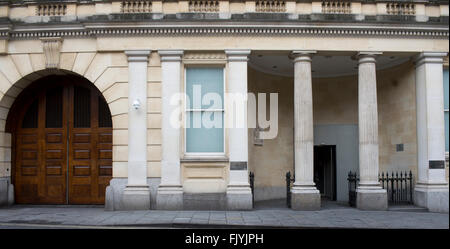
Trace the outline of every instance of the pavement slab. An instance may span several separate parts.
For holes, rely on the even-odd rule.
[[[66,206],[61,207],[55,206],[38,206],[16,205],[6,208],[0,208],[0,224],[19,224],[18,226],[33,228],[33,224],[37,227],[46,225],[56,227],[72,226],[109,227],[117,228],[124,226],[152,227],[157,226],[170,227],[174,225],[186,227],[199,227],[203,226],[212,227],[239,227],[243,228],[262,227],[316,228],[364,228],[387,229],[449,229],[449,215],[444,213],[433,213],[419,210],[415,213],[414,208],[404,208],[405,211],[398,210],[392,211],[364,211],[348,207],[328,208],[318,211],[296,211],[289,209],[257,209],[249,211],[166,211],[158,210],[132,211],[105,211],[102,206],[90,207]],[[3,228],[14,227],[13,225],[2,225]]]

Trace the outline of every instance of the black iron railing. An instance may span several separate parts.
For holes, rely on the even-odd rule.
[[[288,172],[286,174],[286,192],[287,196],[286,200],[286,204],[288,208],[291,208],[291,183],[295,181],[295,174],[291,179],[291,174],[292,173]]]
[[[405,172],[395,172],[391,172],[390,177],[388,171],[385,175],[384,171],[379,178],[380,183],[383,188],[387,190],[388,201],[395,204],[413,204],[413,176],[411,170],[409,173]]]
[[[254,174],[255,173],[251,172],[249,174],[249,179],[250,185],[252,196],[252,208],[254,208]]]
[[[350,171],[348,175],[348,180],[349,198],[349,205],[352,207],[356,206],[356,190],[359,179],[356,172],[354,172]]]
[[[408,174],[405,170],[405,172],[391,172],[391,174],[382,172],[379,176],[379,181],[383,189],[387,189],[388,202],[391,204],[413,204],[413,194],[414,178],[411,170]],[[350,171],[348,175],[349,197],[349,206],[356,206],[356,189],[359,181],[359,177],[356,172],[352,172]]]

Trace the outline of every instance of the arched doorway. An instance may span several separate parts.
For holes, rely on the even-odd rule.
[[[52,75],[38,80],[29,85],[18,97],[11,108],[8,118],[7,125],[12,135],[12,175],[15,188],[15,202],[21,204],[104,204],[105,196],[105,190],[112,176],[112,121],[110,111],[104,98],[94,85],[82,77],[71,75],[58,76]]]

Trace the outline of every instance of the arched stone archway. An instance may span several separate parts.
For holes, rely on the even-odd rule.
[[[67,70],[46,69],[31,73],[21,78],[14,83],[11,83],[11,78],[7,77],[5,72],[0,69],[0,205],[14,204],[14,191],[12,170],[13,164],[13,137],[11,133],[11,128],[8,119],[16,114],[11,112],[11,108],[16,100],[24,90],[34,82],[50,75],[78,77],[82,78],[98,91],[104,98],[112,116],[122,115],[126,114],[126,102],[122,101],[118,104],[116,100],[122,97],[112,94],[103,94],[106,90],[117,85],[114,79],[111,75],[107,76],[108,79],[101,79],[99,84],[94,83],[74,72]],[[122,122],[123,117],[120,119],[112,119],[112,128],[118,121]],[[115,132],[113,128],[113,137]]]

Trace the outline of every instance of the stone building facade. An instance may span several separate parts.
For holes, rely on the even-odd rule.
[[[163,209],[213,209],[252,210],[252,200],[258,201],[286,198],[285,172],[295,172],[291,202],[293,210],[319,210],[322,196],[338,201],[348,201],[347,177],[348,171],[359,171],[360,181],[357,190],[357,208],[381,211],[387,208],[387,194],[378,181],[380,172],[411,171],[415,177],[414,200],[416,205],[438,212],[448,212],[448,64],[449,10],[448,1],[433,0],[369,0],[329,1],[305,0],[266,1],[252,0],[122,0],[20,0],[16,1],[0,0],[0,206],[16,203],[47,204],[105,204],[106,210]],[[245,122],[242,127],[185,128],[191,118],[208,113],[224,122],[236,118],[232,103],[226,99],[212,109],[202,102],[198,108],[184,100],[174,101],[173,97],[179,93],[193,97],[196,83],[216,95],[255,93],[257,97],[243,102],[276,108],[276,115],[270,108],[256,125]],[[330,151],[335,165],[330,174],[320,171],[321,161]],[[256,117],[255,109],[245,108],[244,120]],[[253,194],[250,187],[249,172],[255,173]],[[267,120],[277,121],[268,127],[260,127]],[[174,119],[180,121],[181,126],[173,126]]]

